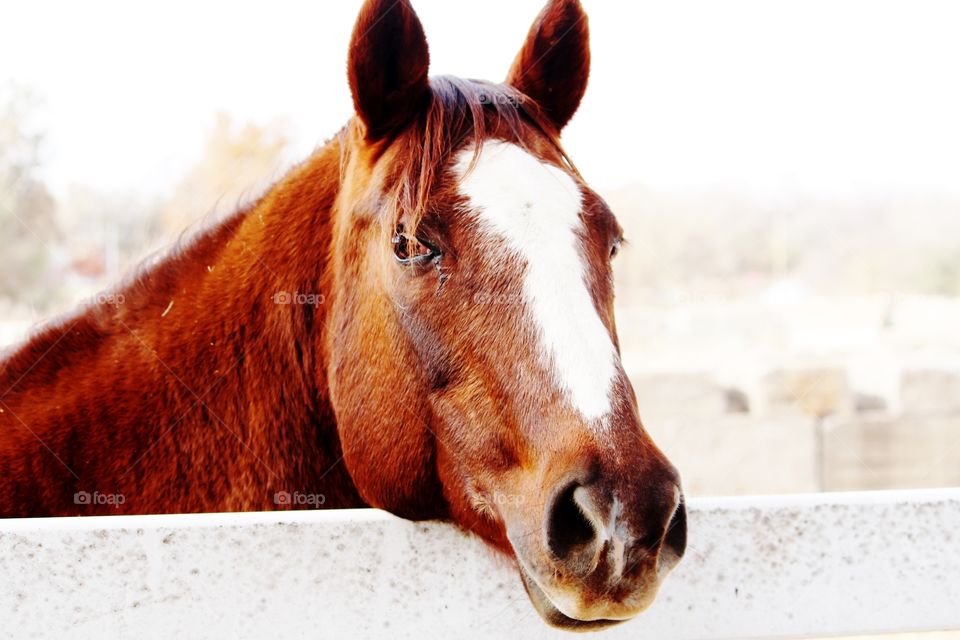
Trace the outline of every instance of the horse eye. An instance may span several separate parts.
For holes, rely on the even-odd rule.
[[[399,229],[391,241],[395,256],[400,263],[407,264],[418,264],[427,262],[438,256],[440,252],[428,243],[418,238],[405,234]]]
[[[610,251],[610,257],[611,259],[615,258],[618,254],[620,250],[623,239],[617,239],[612,243]]]

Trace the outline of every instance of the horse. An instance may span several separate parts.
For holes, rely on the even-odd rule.
[[[612,260],[623,240],[621,227],[603,199],[588,186],[560,144],[560,135],[584,96],[590,65],[588,22],[579,0],[550,0],[536,19],[503,84],[428,74],[430,54],[422,26],[408,0],[366,0],[356,21],[348,50],[348,81],[356,113],[337,134],[250,205],[211,226],[96,299],[41,328],[0,361],[0,516],[19,517],[248,511],[299,508],[381,508],[408,520],[444,520],[473,533],[513,561],[533,606],[549,625],[588,630],[631,618],[649,606],[664,578],[681,559],[686,545],[686,514],[679,475],[645,430],[620,355],[613,311]]]

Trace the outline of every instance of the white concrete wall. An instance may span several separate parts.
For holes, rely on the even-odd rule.
[[[0,636],[14,638],[318,638],[379,637],[534,638],[571,637],[546,627],[533,611],[510,564],[492,554],[483,544],[443,524],[413,524],[375,510],[16,520],[0,521]],[[651,610],[635,620],[599,634],[606,638],[761,638],[953,628],[960,627],[960,489],[701,500],[691,503],[690,551]]]

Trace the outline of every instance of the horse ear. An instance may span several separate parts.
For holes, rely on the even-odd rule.
[[[429,52],[422,25],[408,0],[367,0],[361,10],[352,34],[348,57],[348,74],[355,110],[365,125],[367,139],[371,141],[381,139],[398,130],[411,118],[428,94]]]
[[[579,0],[550,0],[535,21],[522,48],[514,61],[507,78],[506,82],[534,100],[560,131],[575,113],[585,92],[589,74],[590,58],[588,20]]]

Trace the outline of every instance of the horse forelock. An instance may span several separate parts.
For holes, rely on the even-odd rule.
[[[575,167],[560,144],[559,133],[536,102],[511,86],[449,76],[437,76],[430,79],[429,95],[424,107],[390,144],[396,158],[383,200],[385,207],[380,218],[385,232],[392,233],[401,223],[408,233],[414,234],[431,211],[431,198],[435,187],[442,182],[442,173],[453,163],[456,152],[472,144],[474,150],[471,168],[479,157],[485,142],[492,138],[504,139],[527,149],[535,138],[541,143],[545,142],[570,170],[577,174]],[[344,145],[345,153],[349,153],[348,145]]]

